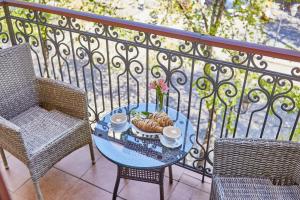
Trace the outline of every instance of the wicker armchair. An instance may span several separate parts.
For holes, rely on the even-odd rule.
[[[265,199],[276,199],[287,200],[289,199],[300,200],[300,144],[291,142],[283,142],[259,139],[255,140],[245,139],[218,139],[215,144],[214,155],[214,169],[212,183],[212,187],[210,199],[212,200]]]
[[[92,162],[94,164],[95,162],[92,144],[91,131],[88,119],[86,93],[80,89],[64,83],[42,78],[36,78],[35,76],[29,44],[19,45],[11,48],[0,50],[0,125],[0,152],[5,166],[8,170],[8,166],[3,149],[4,149],[26,164],[29,169],[36,191],[37,197],[39,200],[43,199],[39,184],[39,179],[56,163],[75,150],[89,143]]]

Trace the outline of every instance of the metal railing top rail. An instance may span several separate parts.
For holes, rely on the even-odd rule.
[[[242,52],[251,53],[282,59],[293,61],[300,62],[300,52],[298,51],[291,50],[263,45],[223,38],[219,37],[204,35],[192,32],[171,28],[137,22],[114,18],[112,17],[103,16],[91,13],[76,11],[69,9],[34,3],[18,1],[14,0],[0,0],[0,6],[11,6],[29,9],[39,11],[70,17],[103,24],[118,27],[164,36],[177,39],[200,43],[207,45],[221,48],[234,50]]]

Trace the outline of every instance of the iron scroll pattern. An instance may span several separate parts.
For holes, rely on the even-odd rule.
[[[213,147],[214,139],[220,137],[229,137],[268,138],[288,140],[299,140],[298,136],[300,108],[299,92],[300,82],[300,67],[294,67],[285,73],[273,71],[264,57],[253,53],[233,52],[230,60],[221,59],[212,54],[211,48],[199,43],[178,40],[170,46],[166,45],[167,38],[151,33],[123,29],[98,23],[84,22],[73,18],[23,9],[23,15],[18,15],[12,12],[9,17],[12,21],[15,39],[19,43],[29,42],[37,66],[39,75],[67,82],[85,89],[88,95],[90,119],[92,124],[98,121],[103,114],[119,106],[135,103],[155,101],[154,94],[148,88],[150,81],[161,78],[167,83],[170,88],[166,100],[167,105],[185,114],[193,124],[197,134],[191,139],[196,143],[188,156],[178,164],[207,176],[212,175],[213,157]],[[0,34],[2,43],[8,43],[8,33],[4,32],[1,21]],[[245,104],[250,105],[244,114]]]
[[[8,43],[9,41],[9,37],[7,33],[5,31],[4,33],[3,27],[3,23],[0,19],[0,35],[1,45],[0,49],[2,49],[3,45]]]
[[[5,17],[0,17],[0,39],[1,43],[0,41],[1,44],[0,49],[2,49],[4,45],[7,45],[8,44],[10,40],[9,35],[6,31],[5,28],[6,30]]]

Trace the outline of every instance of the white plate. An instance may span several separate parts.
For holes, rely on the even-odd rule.
[[[181,141],[179,140],[181,139],[174,140],[176,141],[172,144],[171,144],[167,142],[166,141],[164,137],[162,136],[164,135],[159,135],[159,138],[162,145],[168,148],[176,148],[182,145]]]
[[[139,129],[133,124],[131,122],[132,128],[132,133],[138,136],[139,137],[154,139],[159,139],[159,135],[161,135],[161,133],[148,133],[143,131]]]
[[[125,125],[122,127],[115,127],[110,124],[110,127],[113,131],[118,132],[123,132],[127,130],[130,126],[130,123],[127,122],[126,125]]]

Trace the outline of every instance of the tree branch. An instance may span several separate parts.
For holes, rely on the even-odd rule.
[[[192,27],[193,32],[201,33],[194,25],[192,19],[187,13],[185,9],[179,1],[180,0],[177,0],[175,1],[180,8],[185,17],[188,21],[190,27]]]
[[[205,27],[207,34],[209,31],[208,20],[205,15],[203,11],[201,9],[200,13],[201,12],[203,20],[204,20]]]

